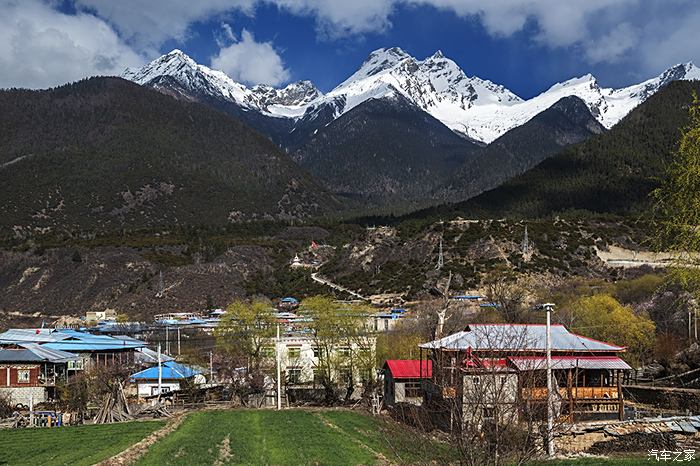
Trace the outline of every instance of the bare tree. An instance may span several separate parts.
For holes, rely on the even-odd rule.
[[[442,290],[437,287],[433,287],[430,291],[431,294],[439,298],[441,302],[440,307],[436,310],[437,320],[435,331],[435,339],[442,338],[447,314],[450,306],[450,298],[449,294],[452,278],[452,273],[450,270],[447,281]]]

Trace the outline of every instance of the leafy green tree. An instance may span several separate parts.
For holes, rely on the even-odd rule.
[[[640,365],[652,354],[655,343],[655,323],[645,316],[635,314],[630,307],[621,305],[613,296],[600,294],[587,297],[583,297],[573,302],[566,311],[571,314],[572,330],[582,335],[628,348],[625,357],[632,365]]]
[[[698,255],[700,251],[700,101],[694,91],[694,100],[689,109],[689,123],[683,130],[679,145],[667,170],[667,176],[662,185],[652,193],[655,200],[655,219],[658,231],[657,246],[674,252],[677,258],[674,275],[682,284],[697,294],[700,289],[700,273]]]
[[[364,305],[339,302],[328,296],[313,296],[302,301],[301,306],[302,312],[314,320],[308,324],[314,336],[318,357],[317,374],[326,394],[326,401],[330,403],[337,401],[338,397],[336,389],[340,386],[346,386],[346,399],[351,396],[359,376],[366,390],[376,381],[372,371],[376,368],[376,340],[367,327],[368,317],[372,311]]]
[[[239,367],[247,367],[247,373],[253,376],[262,372],[263,365],[267,358],[267,349],[276,333],[276,316],[270,303],[265,300],[260,299],[249,302],[239,300],[229,304],[215,333],[218,349],[229,356],[233,361],[238,361]]]

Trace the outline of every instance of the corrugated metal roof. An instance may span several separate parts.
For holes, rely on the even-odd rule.
[[[575,368],[586,369],[599,369],[616,370],[614,369],[629,370],[633,369],[627,363],[618,357],[610,356],[590,356],[586,357],[564,356],[552,356],[552,369],[571,369]],[[508,358],[518,370],[537,370],[546,369],[546,357],[516,357]]]
[[[43,343],[58,341],[69,338],[69,336],[54,329],[10,329],[0,334],[0,344],[9,344],[22,342]]]
[[[18,349],[4,348],[0,350],[0,362],[40,362],[63,363],[80,359],[78,355],[63,351],[50,349],[38,344],[32,343],[18,343]]]
[[[465,350],[470,347],[475,351],[546,351],[546,326],[542,324],[470,324],[465,331],[459,332],[441,339],[419,345],[421,348],[456,350]],[[551,325],[552,349],[556,351],[603,352],[622,352],[625,348],[578,335],[570,332],[562,325]]]
[[[37,343],[47,348],[66,351],[102,351],[126,349],[134,349],[146,346],[145,342],[131,339],[125,340],[103,335],[95,335],[68,329],[55,330],[51,329],[10,329],[0,335],[0,344]]]
[[[146,347],[142,348],[138,348],[136,351],[135,356],[136,361],[143,364],[153,364],[158,362],[158,352],[151,349]],[[166,362],[175,360],[171,356],[161,353],[161,362]]]
[[[394,378],[417,378],[421,377],[421,365],[422,367],[422,378],[432,378],[432,360],[387,360],[385,364],[389,369]]]
[[[203,372],[193,367],[180,364],[174,361],[170,361],[162,364],[161,373],[161,379],[185,379],[202,373]],[[131,375],[129,379],[136,380],[158,380],[158,367],[155,366]]]

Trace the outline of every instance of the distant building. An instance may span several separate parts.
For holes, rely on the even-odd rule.
[[[387,360],[383,368],[384,378],[384,403],[388,406],[393,406],[397,403],[409,403],[420,405],[423,399],[422,380],[432,378],[432,361],[428,360]]]
[[[108,308],[103,311],[90,311],[86,312],[85,319],[87,323],[94,323],[111,320],[116,320],[117,314],[115,309]]]

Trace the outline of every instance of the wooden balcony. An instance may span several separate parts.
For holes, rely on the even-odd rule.
[[[618,387],[571,387],[571,397],[579,403],[584,402],[593,402],[597,403],[614,402],[616,403],[619,397]],[[526,400],[546,400],[547,394],[547,387],[522,388],[522,397]],[[559,387],[558,390],[562,400],[569,400],[569,390],[565,387]]]

